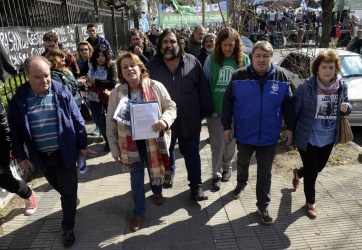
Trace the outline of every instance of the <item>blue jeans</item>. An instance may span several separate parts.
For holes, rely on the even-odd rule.
[[[176,140],[178,139],[179,149],[184,158],[186,167],[188,174],[188,181],[192,184],[196,185],[198,184],[202,184],[201,179],[201,161],[199,152],[200,134],[198,134],[188,137],[177,137],[172,134],[170,147],[169,149],[170,157],[170,161],[171,171],[176,171],[175,160],[175,153],[174,149],[175,149]]]
[[[135,217],[143,217],[145,213],[146,199],[145,195],[144,174],[144,167],[142,166],[148,166],[148,161],[147,152],[144,150],[139,152],[141,160],[140,165],[143,167],[137,167],[130,172],[130,176],[132,193],[133,199],[135,206],[134,210],[133,208],[133,213]],[[158,194],[162,193],[162,185],[158,186],[159,185],[153,185],[152,186],[150,173],[148,167],[147,169],[150,180],[150,186],[153,193],[154,194]]]
[[[259,211],[263,212],[267,210],[270,203],[270,196],[271,180],[272,174],[271,176],[272,165],[277,144],[272,145],[268,146],[256,146],[247,144],[237,143],[237,182],[244,184],[248,181],[249,173],[249,166],[251,158],[254,152],[256,153],[257,169],[257,173],[256,192],[257,202],[256,204],[259,210]]]
[[[92,118],[93,118],[96,125],[100,130],[103,137],[106,142],[108,143],[107,137],[106,134],[106,119],[105,114],[106,116],[107,105],[105,105],[99,102],[89,101],[90,111],[91,109],[92,114]]]

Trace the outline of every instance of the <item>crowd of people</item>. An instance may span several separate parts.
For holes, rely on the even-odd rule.
[[[232,175],[231,161],[237,150],[237,184],[232,194],[235,199],[240,198],[248,183],[251,156],[255,153],[257,163],[256,206],[263,223],[271,224],[274,220],[269,212],[271,197],[272,165],[284,119],[286,145],[298,148],[304,166],[293,171],[292,184],[295,189],[299,188],[300,179],[304,177],[304,191],[306,199],[306,214],[313,219],[317,216],[315,201],[315,185],[318,174],[324,168],[334,145],[339,142],[339,122],[341,115],[347,115],[352,111],[348,99],[348,88],[338,74],[341,69],[341,63],[336,52],[330,49],[320,53],[312,63],[313,77],[298,87],[294,95],[285,70],[272,63],[273,47],[267,40],[255,43],[250,56],[244,53],[244,45],[238,32],[230,27],[222,28],[217,34],[207,33],[204,27],[196,25],[190,37],[167,28],[158,35],[153,31],[148,37],[136,29],[130,33],[131,46],[114,61],[108,41],[98,35],[94,25],[90,23],[88,30],[89,38],[77,45],[77,58],[62,49],[54,32],[44,34],[45,53],[41,56],[31,56],[24,61],[24,68],[28,81],[17,89],[9,105],[9,125],[3,104],[0,106],[1,150],[0,186],[24,198],[26,204],[25,213],[29,215],[35,212],[37,205],[32,191],[24,182],[15,180],[9,172],[10,150],[21,169],[29,170],[29,159],[40,169],[51,186],[60,193],[63,216],[61,224],[64,234],[63,243],[67,248],[75,243],[74,229],[76,208],[80,201],[78,195],[77,161],[79,157],[96,156],[95,152],[88,147],[85,126],[80,107],[83,103],[90,109],[93,120],[104,140],[104,152],[110,152],[115,165],[130,173],[132,195],[134,203],[133,218],[130,226],[134,232],[141,228],[146,206],[144,176],[146,167],[148,172],[154,203],[159,206],[164,203],[163,188],[172,188],[177,179],[175,151],[176,141],[185,162],[190,191],[190,198],[195,201],[208,200],[204,190],[199,149],[202,119],[206,118],[212,155],[212,176],[211,189],[219,190],[223,182],[231,181]],[[157,135],[138,140],[133,139],[134,125],[130,119],[131,106],[138,103],[156,103],[158,118],[149,128]],[[329,109],[321,107],[329,103]]]

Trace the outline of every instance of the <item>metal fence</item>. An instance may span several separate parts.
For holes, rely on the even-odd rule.
[[[118,10],[102,6],[95,5],[99,1],[93,0],[0,0],[0,27],[26,26],[35,27],[59,26],[73,24],[95,23],[97,21],[104,24],[104,33],[105,37],[109,42],[116,55],[122,50],[126,48],[129,43],[128,34],[128,22],[124,19],[122,9]],[[0,88],[0,94],[5,93],[7,102],[14,93],[17,87],[26,81],[24,74],[18,73],[2,84],[4,89]],[[96,18],[98,15],[98,21]]]

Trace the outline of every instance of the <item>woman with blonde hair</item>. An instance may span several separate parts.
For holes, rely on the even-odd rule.
[[[142,219],[145,213],[145,207],[146,203],[144,181],[144,167],[147,167],[150,179],[150,184],[153,194],[153,198],[156,205],[163,205],[162,185],[166,174],[170,176],[169,145],[171,136],[171,132],[170,128],[176,118],[176,106],[175,102],[171,100],[170,96],[163,84],[157,81],[150,79],[146,68],[138,56],[130,52],[123,52],[116,61],[119,81],[122,83],[111,92],[108,108],[107,117],[107,137],[112,155],[116,162],[120,164],[130,172],[132,194],[135,207],[133,211],[134,217],[132,221],[131,229],[136,232],[141,226]],[[152,125],[151,129],[159,134],[159,138],[153,138],[141,140],[133,140],[131,135],[132,125],[129,118],[129,109],[130,103],[142,103],[145,102],[157,102],[158,108],[159,119]],[[115,115],[116,110],[123,110]]]
[[[315,218],[317,215],[315,203],[315,186],[318,175],[324,168],[328,160],[334,145],[338,144],[340,140],[340,122],[341,116],[345,116],[351,114],[351,106],[348,99],[348,87],[347,83],[343,81],[338,73],[340,72],[342,67],[340,59],[337,52],[331,49],[327,49],[316,56],[312,63],[312,77],[298,87],[293,97],[293,103],[297,118],[294,125],[293,143],[297,147],[303,163],[303,167],[293,170],[293,177],[292,184],[295,189],[299,188],[300,179],[304,177],[304,191],[306,199],[306,205],[307,215],[311,218]]]

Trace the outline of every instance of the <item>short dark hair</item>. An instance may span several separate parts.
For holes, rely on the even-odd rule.
[[[131,38],[131,36],[137,35],[141,38],[144,38],[144,36],[143,32],[140,31],[135,29],[135,30],[130,31],[130,33],[129,37]]]
[[[43,37],[43,41],[53,41],[55,43],[59,42],[58,41],[58,37],[55,32],[50,32],[52,31],[44,33]]]
[[[91,23],[87,25],[87,30],[90,28],[92,28],[96,26],[92,23]]]
[[[97,58],[98,58],[100,53],[103,53],[106,58],[105,66],[104,66],[107,71],[109,71],[111,67],[111,57],[110,53],[108,49],[105,45],[101,44],[101,45],[95,47],[94,50],[94,51],[90,59],[90,61],[94,69],[98,68],[97,67]]]

